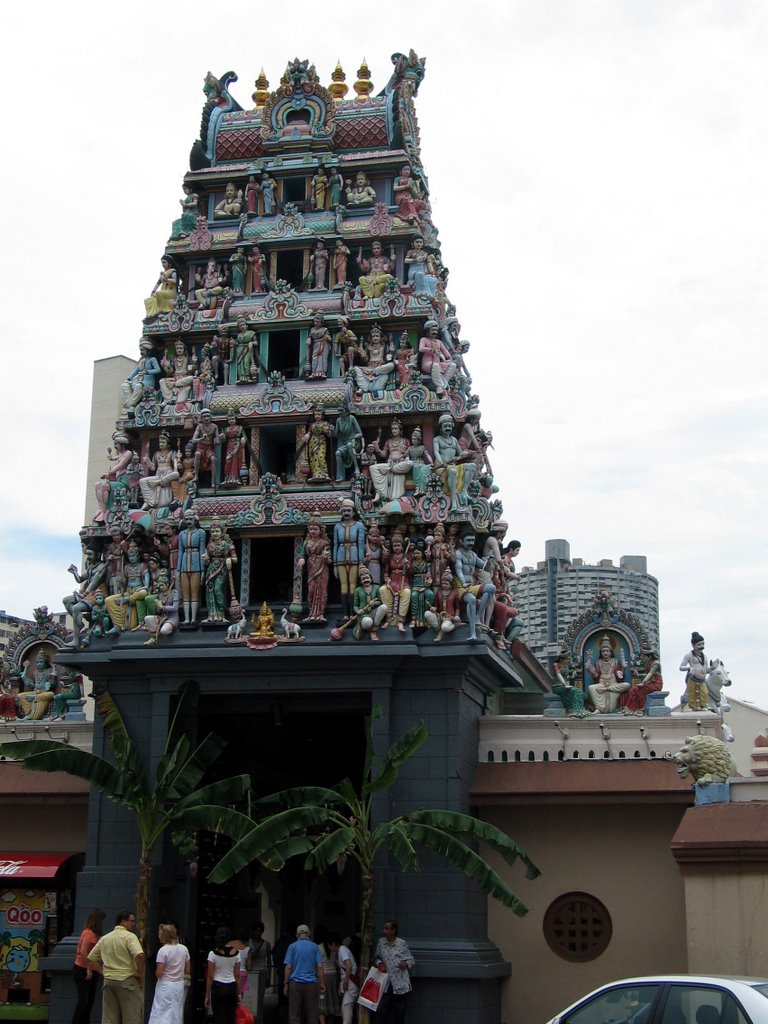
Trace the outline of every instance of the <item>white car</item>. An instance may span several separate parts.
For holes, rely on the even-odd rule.
[[[552,1018],[547,1024],[768,1024],[768,979],[760,978],[696,975],[670,975],[634,978],[615,982],[597,989]]]

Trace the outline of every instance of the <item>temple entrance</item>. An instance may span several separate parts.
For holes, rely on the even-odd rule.
[[[252,566],[248,599],[248,605],[258,609],[265,600],[272,605],[287,606],[292,600],[293,580],[294,536],[278,535],[277,536],[253,538],[251,542],[251,562]],[[276,613],[279,619],[279,609]]]
[[[229,695],[201,700],[199,714],[200,728],[209,729],[227,741],[227,748],[217,767],[217,777],[245,772],[251,775],[257,797],[295,786],[333,786],[347,776],[359,786],[365,747],[363,717],[371,711],[369,694],[263,694],[255,695]],[[323,928],[346,937],[359,928],[359,873],[350,859],[343,869],[319,874],[304,869],[304,857],[295,857],[279,872],[269,872],[254,862],[224,885],[212,885],[206,877],[230,844],[209,834],[201,834],[195,879],[190,881],[188,919],[193,924],[187,937],[195,965],[203,965],[217,928],[225,924],[236,933],[249,933],[255,920],[265,922],[265,937],[273,944],[287,928],[293,940],[297,924],[307,922],[315,933]],[[202,1015],[203,967],[195,969],[194,1006]]]

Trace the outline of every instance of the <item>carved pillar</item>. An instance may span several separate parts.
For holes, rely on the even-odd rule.
[[[240,606],[245,611],[248,601],[250,585],[252,543],[252,538],[243,536],[240,557]]]
[[[250,485],[254,486],[258,485],[260,479],[259,466],[261,431],[259,427],[253,426],[250,431],[250,446],[249,477]]]

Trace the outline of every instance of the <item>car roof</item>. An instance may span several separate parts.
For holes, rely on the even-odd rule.
[[[607,988],[617,985],[631,983],[650,983],[699,982],[725,982],[730,983],[735,982],[752,985],[768,984],[768,978],[760,977],[718,974],[672,974],[668,975],[652,975],[619,979],[608,983],[598,988]]]

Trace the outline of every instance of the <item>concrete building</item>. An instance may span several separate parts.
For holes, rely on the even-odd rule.
[[[31,620],[21,618],[8,613],[4,610],[0,610],[0,657],[4,657],[13,639],[16,635],[21,627],[25,625],[31,625]]]
[[[94,494],[93,485],[107,470],[107,448],[113,446],[112,436],[123,401],[120,387],[136,364],[136,361],[120,354],[95,361],[92,390],[87,471],[88,484],[85,497],[84,522],[89,523],[99,508]]]
[[[571,622],[592,606],[594,596],[601,590],[608,590],[615,604],[638,617],[645,624],[651,643],[659,644],[658,580],[647,573],[647,561],[644,555],[622,555],[617,567],[611,559],[603,559],[595,565],[586,564],[579,558],[571,558],[569,542],[563,539],[546,540],[544,560],[537,563],[536,567],[523,567],[514,598],[517,608],[526,625],[523,637],[528,648],[544,664],[550,666],[559,654],[565,633]]]

